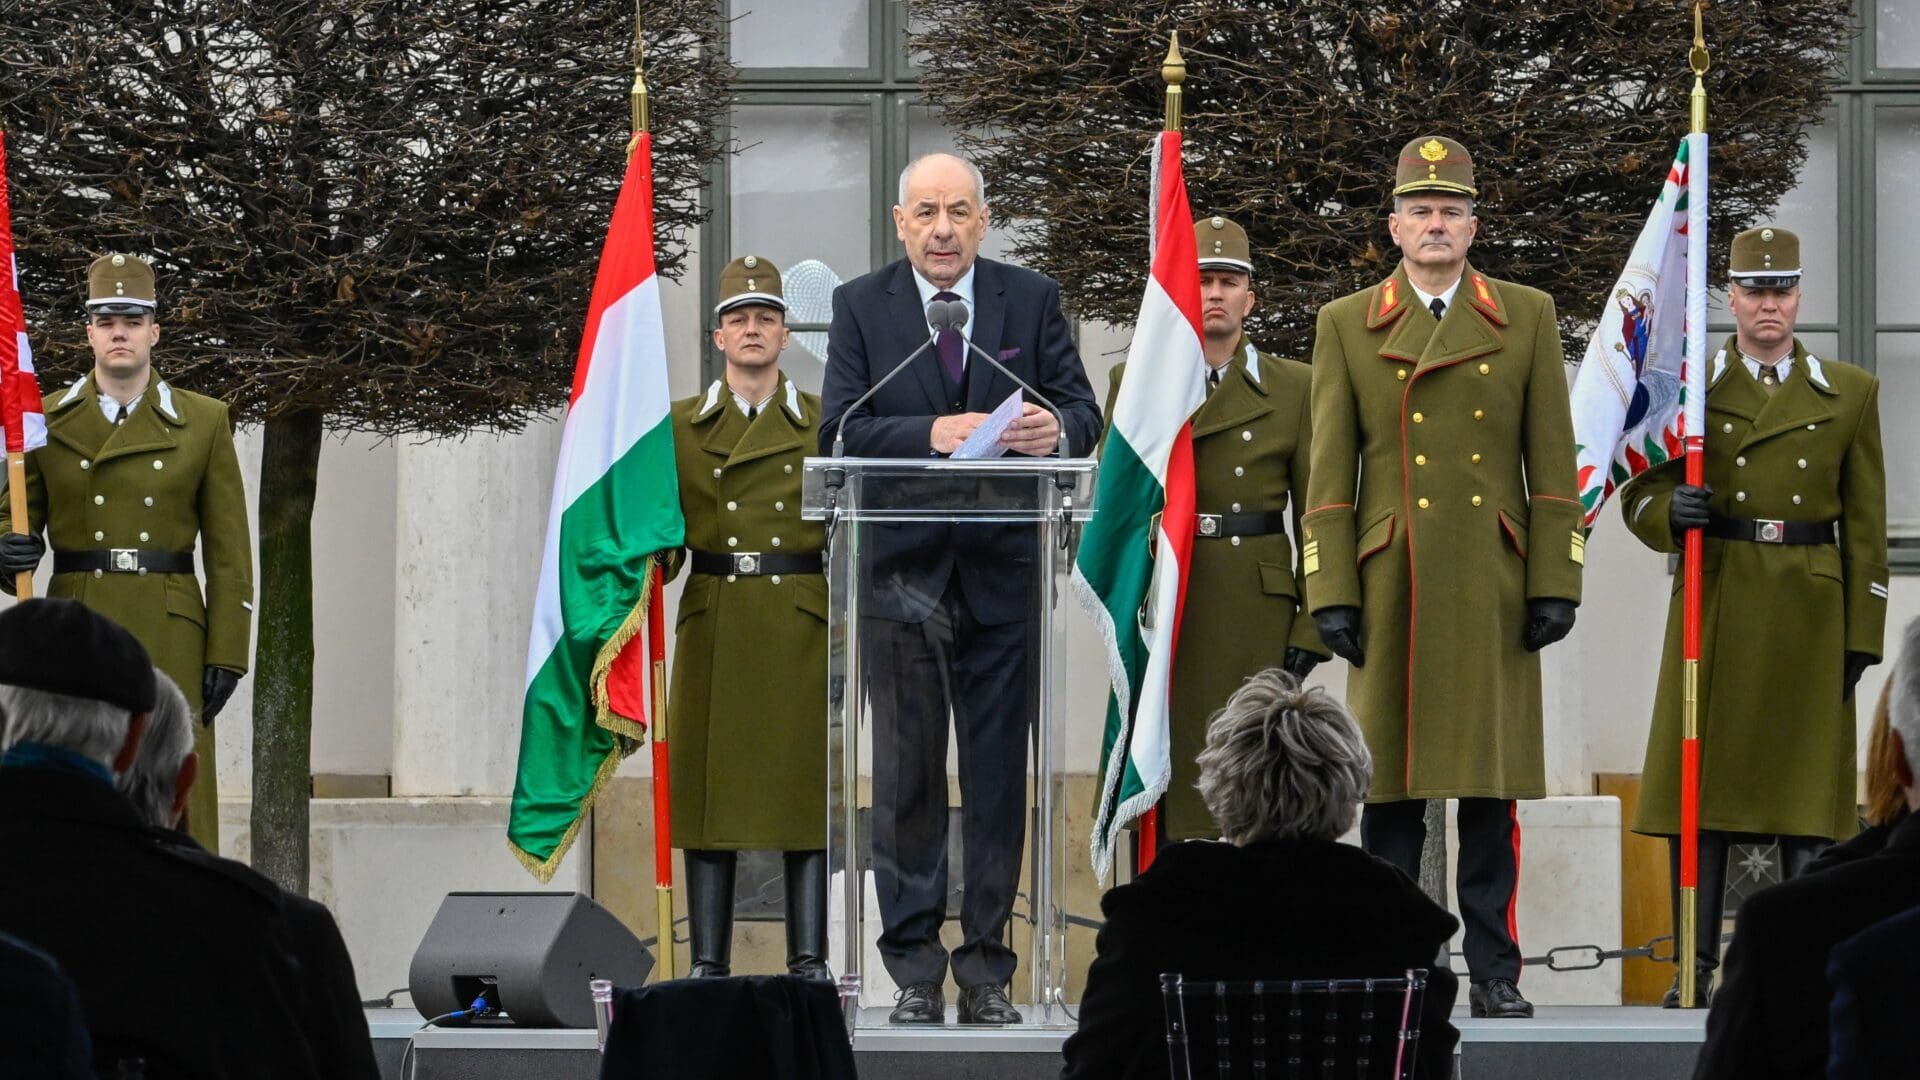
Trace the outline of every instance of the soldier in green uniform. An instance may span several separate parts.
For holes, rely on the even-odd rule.
[[[200,718],[195,748],[208,769],[215,760],[213,723],[248,667],[253,600],[252,560],[246,500],[226,404],[169,384],[151,365],[151,350],[160,338],[154,273],[145,262],[131,254],[108,254],[90,265],[87,334],[96,359],[91,373],[46,398],[48,443],[28,457],[28,521],[23,532],[0,543],[0,587],[12,592],[14,573],[33,570],[43,553],[42,530],[54,549],[49,595],[79,600],[129,629],[188,697]],[[203,847],[218,851],[217,785],[196,784],[187,809],[187,829]],[[205,576],[204,596],[194,572],[196,542]],[[0,533],[18,527],[0,505]]]
[[[1375,757],[1373,786],[1362,819],[1363,846],[1416,877],[1425,833],[1423,799],[1459,798],[1460,853],[1457,879],[1474,1016],[1525,1017],[1533,1008],[1516,990],[1521,958],[1513,916],[1521,842],[1513,800],[1545,796],[1539,650],[1570,632],[1580,592],[1584,547],[1568,394],[1553,301],[1540,291],[1483,275],[1466,258],[1477,228],[1473,163],[1464,147],[1450,139],[1421,136],[1400,151],[1389,230],[1404,259],[1385,281],[1327,304],[1318,314],[1312,380],[1314,437],[1303,555],[1308,606],[1328,647],[1353,664],[1348,697]]]
[[[1885,484],[1876,377],[1855,366],[1809,353],[1793,333],[1800,301],[1800,240],[1785,228],[1763,227],[1742,232],[1731,244],[1729,304],[1737,330],[1712,357],[1707,373],[1705,487],[1686,486],[1681,458],[1648,471],[1623,488],[1620,503],[1630,529],[1653,550],[1676,553],[1687,528],[1705,529],[1699,701],[1700,766],[1697,991],[1703,1005],[1717,964],[1728,844],[1778,837],[1784,877],[1796,876],[1826,842],[1855,832],[1856,741],[1854,688],[1862,672],[1881,657],[1888,584]],[[1676,574],[1635,831],[1674,838],[1679,832],[1680,757],[1683,695],[1681,576]],[[1678,979],[1665,1004],[1678,1006]],[[1678,881],[1678,839],[1670,858]]]
[[[729,264],[720,276],[713,343],[725,355],[725,374],[699,395],[674,402],[671,413],[687,550],[670,556],[669,573],[690,572],[677,612],[671,692],[671,799],[673,838],[686,860],[693,976],[728,976],[737,851],[784,851],[789,971],[826,980],[826,603],[822,525],[801,520],[802,461],[817,439],[820,398],[801,390],[781,372],[777,360],[789,341],[779,270],[765,258],[748,255]]]
[[[1210,216],[1195,222],[1202,300],[1204,354],[1210,367],[1207,399],[1192,419],[1197,524],[1186,594],[1186,612],[1172,679],[1172,779],[1165,799],[1163,834],[1168,840],[1215,839],[1221,834],[1194,786],[1208,721],[1248,676],[1280,665],[1302,679],[1328,654],[1311,620],[1296,617],[1303,589],[1285,524],[1291,508],[1296,537],[1307,491],[1311,371],[1304,363],[1263,353],[1243,337],[1244,322],[1255,306],[1252,257],[1246,231],[1223,216]],[[1106,412],[1111,418],[1126,364],[1113,368]]]

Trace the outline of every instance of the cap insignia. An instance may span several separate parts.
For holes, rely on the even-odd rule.
[[[1437,163],[1446,159],[1448,153],[1446,147],[1437,139],[1430,139],[1421,146],[1419,151],[1422,157],[1429,162]]]
[[[1210,220],[1210,225],[1216,229],[1222,229],[1225,225],[1225,221],[1223,217],[1219,216],[1213,216]]]
[[[758,261],[756,256],[748,255],[743,259],[743,264],[746,268],[751,269],[757,267]]]
[[[1763,242],[1771,242],[1775,236],[1774,230],[1770,228],[1766,228],[1761,231],[1760,237]]]
[[[117,267],[125,264],[125,255],[116,253],[111,257],[111,264]]]

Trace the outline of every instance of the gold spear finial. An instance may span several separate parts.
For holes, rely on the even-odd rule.
[[[1182,123],[1182,84],[1186,77],[1186,65],[1178,45],[1178,30],[1172,34],[1168,51],[1162,65],[1162,76],[1166,84],[1165,101],[1165,118],[1164,131],[1180,132]]]
[[[1691,130],[1695,133],[1704,133],[1707,129],[1707,96],[1704,86],[1703,78],[1710,66],[1710,55],[1704,39],[1704,11],[1708,0],[1693,0],[1694,38],[1689,55],[1689,66],[1695,77],[1691,96]]]
[[[650,121],[649,108],[649,94],[643,75],[644,49],[642,34],[641,0],[635,0],[634,47],[634,81],[631,93],[632,129],[636,136],[649,130]]]

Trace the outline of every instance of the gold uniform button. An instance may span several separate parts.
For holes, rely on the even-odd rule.
[[[150,540],[150,534],[146,532],[141,532],[138,537],[142,542],[146,542]]]
[[[104,541],[104,531],[95,531],[94,535],[95,541]]]
[[[1423,497],[1418,500],[1417,506],[1422,509],[1427,509],[1431,505],[1427,498]]]
[[[1236,535],[1230,538],[1230,544],[1233,546],[1240,546],[1242,541],[1241,537]]]
[[[793,468],[791,464],[784,465],[784,474],[790,474],[793,472]]]
[[[1736,492],[1736,500],[1743,502],[1747,500],[1747,493],[1743,491]]]
[[[1473,414],[1473,418],[1477,421],[1484,419],[1484,411],[1482,410],[1476,409]]]
[[[720,468],[714,468],[711,475],[715,478],[720,478],[724,471]]]
[[[1731,422],[1723,423],[1723,433],[1731,434],[1733,430],[1733,426]]]
[[[1482,457],[1478,452],[1471,455],[1471,461],[1473,464],[1477,464],[1481,463]]]
[[[1425,422],[1423,413],[1415,411],[1412,415],[1412,421],[1417,424]]]
[[[1417,466],[1424,466],[1427,460],[1425,454],[1417,454],[1414,459]]]
[[[736,501],[729,501],[726,505],[727,511],[737,511],[738,505]]]
[[[1490,364],[1483,363],[1479,365],[1479,370],[1480,374],[1485,375],[1490,374],[1491,369]]]
[[[1404,381],[1408,378],[1406,369],[1402,368],[1396,370],[1396,376],[1398,380]]]
[[[776,501],[773,508],[778,512],[784,511],[784,501]]]
[[[1250,430],[1243,430],[1242,435],[1243,441],[1251,441],[1253,437]]]
[[[105,500],[103,495],[95,495],[93,501],[96,506],[104,504]]]
[[[104,570],[97,569],[93,572],[93,576],[97,579],[104,577]]]
[[[1483,501],[1482,497],[1478,495],[1474,495],[1471,499],[1472,505],[1477,507],[1481,505]]]
[[[777,585],[781,583],[781,577],[777,574],[771,576],[771,584]]]
[[[149,496],[144,498],[144,505],[150,507],[154,505],[153,497]]]
[[[728,547],[737,547],[738,543],[737,537],[729,537],[726,542]]]
[[[82,459],[79,464],[79,467],[84,471],[90,469],[91,461],[86,459]]]
[[[1230,512],[1237,513],[1242,512],[1242,504],[1238,502],[1231,503]]]
[[[1792,502],[1796,505],[1802,504],[1803,500],[1801,495],[1796,494],[1792,496]]]
[[[152,465],[155,470],[162,470],[164,467],[164,461],[155,458]]]
[[[1802,458],[1798,460],[1797,465],[1800,469],[1804,469],[1808,468],[1808,463],[1806,459]]]
[[[1234,469],[1234,475],[1237,477],[1243,477],[1245,472],[1244,467],[1240,466],[1236,466]]]
[[[1747,463],[1747,459],[1742,455],[1737,457],[1736,458],[1736,467],[1745,467]]]
[[[781,546],[781,540],[778,536],[771,538],[771,545],[775,547]]]

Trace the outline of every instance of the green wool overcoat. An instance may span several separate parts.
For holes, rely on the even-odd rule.
[[[736,576],[690,573],[676,615],[669,711],[671,802],[674,843],[681,848],[795,850],[824,848],[826,823],[827,591],[823,573]],[[783,376],[773,398],[750,422],[718,379],[705,393],[673,403],[672,422],[687,550],[717,553],[805,554],[822,552],[822,523],[801,521],[802,461],[816,444],[821,402]],[[675,577],[686,560],[678,551],[668,561]]]
[[[43,529],[52,552],[127,548],[176,552],[199,550],[206,592],[193,574],[57,573],[50,579],[49,596],[76,599],[125,626],[147,648],[155,665],[176,681],[198,714],[204,666],[213,665],[244,673],[248,669],[253,601],[253,568],[246,499],[226,404],[167,384],[156,370],[140,402],[117,428],[102,413],[91,373],[46,399],[48,444],[28,455],[29,532]],[[202,760],[201,782],[194,784],[188,809],[191,832],[207,849],[217,851],[218,801],[211,765],[215,759],[212,728],[196,724],[196,748]],[[15,528],[7,507],[0,504],[0,532]]]
[[[1714,514],[1751,519],[1840,523],[1838,544],[1788,545],[1707,538],[1704,543],[1699,705],[1701,829],[1843,838],[1856,831],[1856,738],[1854,700],[1843,697],[1845,651],[1881,656],[1888,580],[1885,481],[1875,376],[1849,364],[1813,357],[1796,340],[1791,371],[1771,397],[1755,381],[1730,338],[1708,369],[1705,475]],[[1681,624],[1684,574],[1675,573],[1635,831],[1655,835],[1678,834],[1683,687]],[[1622,511],[1632,532],[1656,552],[1678,552],[1669,524],[1671,492],[1684,478],[1683,459],[1675,459],[1634,479],[1619,493]]]
[[[1533,798],[1545,795],[1539,658],[1522,646],[1529,598],[1579,599],[1584,552],[1567,384],[1553,302],[1541,291],[1486,277],[1467,265],[1452,303],[1440,321],[1419,301],[1402,269],[1378,285],[1331,302],[1319,312],[1313,361],[1313,445],[1303,557],[1309,611],[1343,605],[1360,608],[1365,664],[1350,674],[1348,697],[1375,759],[1370,801],[1455,797]]]
[[[1289,645],[1328,655],[1310,618],[1296,617],[1302,591],[1295,551],[1285,532],[1231,539],[1195,538],[1172,680],[1171,752],[1173,772],[1166,798],[1163,832],[1168,839],[1217,839],[1221,833],[1194,786],[1208,720],[1249,675],[1282,665]],[[1245,341],[1192,421],[1196,511],[1207,514],[1292,512],[1295,536],[1307,490],[1311,371],[1305,364],[1264,354]],[[1112,369],[1106,414],[1110,420],[1126,364]]]

